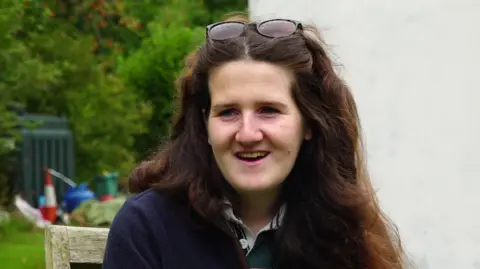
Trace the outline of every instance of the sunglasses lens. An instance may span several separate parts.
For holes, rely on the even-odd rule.
[[[277,37],[285,37],[294,34],[297,29],[297,25],[294,22],[286,20],[270,20],[272,21],[267,21],[259,25],[258,26],[258,30],[260,34],[270,37],[274,38]]]
[[[239,36],[243,33],[245,25],[243,23],[237,22],[225,22],[227,23],[223,23],[213,26],[209,31],[209,37],[214,40],[224,40],[232,38]]]

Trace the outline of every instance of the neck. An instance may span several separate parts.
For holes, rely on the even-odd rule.
[[[277,192],[270,194],[261,193],[255,194],[249,194],[241,195],[241,200],[240,207],[238,211],[238,215],[249,229],[255,234],[266,225],[268,224],[277,212],[278,210],[277,206],[278,194]]]

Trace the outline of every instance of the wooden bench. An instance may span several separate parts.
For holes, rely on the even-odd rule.
[[[106,242],[109,230],[108,228],[93,228],[51,225],[45,228],[45,245],[46,269],[101,269],[105,250]]]

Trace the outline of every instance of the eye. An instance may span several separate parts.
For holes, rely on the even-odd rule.
[[[226,109],[224,110],[219,112],[218,115],[218,116],[223,117],[231,117],[237,114],[236,110],[234,109]]]
[[[259,112],[263,114],[274,114],[279,113],[279,110],[275,108],[271,107],[263,107],[259,109]]]

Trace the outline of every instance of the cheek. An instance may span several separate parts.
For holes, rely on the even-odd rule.
[[[213,134],[213,127],[211,123],[211,122],[210,118],[207,122],[206,127],[207,125],[207,135],[210,142],[211,137]]]
[[[229,128],[223,124],[217,122],[216,123],[214,119],[213,121],[207,124],[207,128],[209,143],[212,146],[213,150],[221,150],[227,148],[228,148],[229,142],[231,139],[232,128]]]
[[[270,132],[270,137],[279,143],[283,144],[289,148],[293,150],[303,141],[305,135],[303,123],[299,120],[288,121],[283,122],[271,127],[273,127]]]

